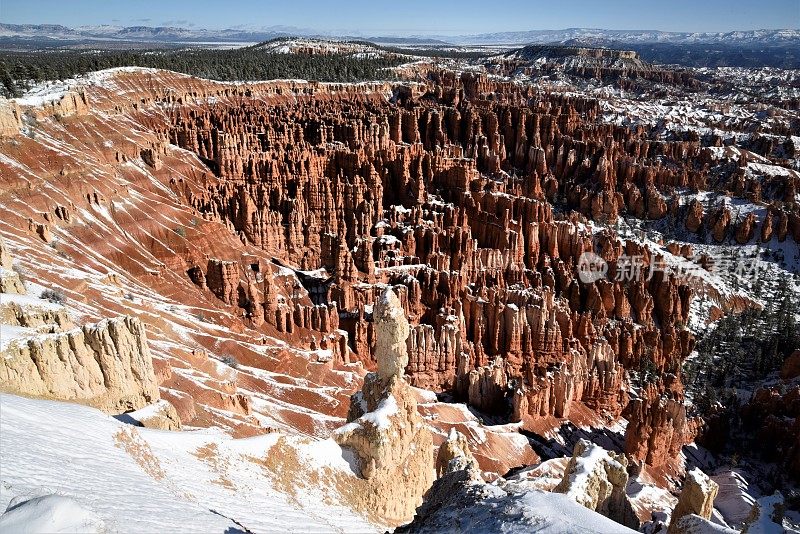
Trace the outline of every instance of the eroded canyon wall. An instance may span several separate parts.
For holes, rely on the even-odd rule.
[[[378,297],[386,285],[394,288],[409,322],[407,379],[412,385],[449,392],[483,412],[519,422],[533,431],[567,417],[587,424],[623,415],[628,421],[625,449],[632,458],[657,466],[675,455],[697,426],[684,409],[681,365],[695,343],[686,326],[694,290],[658,268],[662,260],[637,238],[623,238],[591,221],[614,223],[620,215],[678,221],[690,231],[708,231],[715,240],[764,238],[797,239],[800,226],[796,206],[786,201],[798,187],[793,174],[775,177],[766,189],[735,165],[709,182],[709,153],[691,133],[672,141],[654,140],[646,128],[605,123],[597,99],[547,92],[478,75],[431,70],[425,84],[322,85],[293,82],[229,86],[152,72],[116,75],[116,97],[103,99],[70,92],[66,122],[82,120],[87,108],[122,114],[148,134],[108,147],[100,138],[87,141],[103,160],[133,176],[153,174],[169,186],[170,202],[190,207],[195,216],[170,229],[149,227],[148,215],[129,221],[120,211],[111,215],[144,242],[159,263],[112,250],[104,251],[141,277],[150,277],[163,286],[188,283],[253,328],[310,346],[324,365],[360,361],[372,368],[377,334],[373,319]],[[45,206],[34,190],[26,193],[41,216],[29,222],[28,231],[50,245],[54,228],[70,226],[86,204],[99,213],[118,192],[105,181],[91,187],[74,179],[80,171],[65,164],[53,180],[66,183],[72,201]],[[682,202],[677,190],[734,190],[772,203],[764,220],[738,219],[725,208]],[[588,251],[607,261],[609,275],[589,284],[577,277],[577,262]],[[618,279],[622,256],[641,258],[643,276]],[[15,135],[17,112],[8,111],[3,135]],[[249,416],[249,402],[230,400],[223,405]],[[171,375],[169,384],[185,387],[183,375]],[[192,413],[191,403],[176,400],[180,412]],[[238,394],[224,389],[225,400]]]
[[[625,449],[637,459],[656,466],[674,455],[693,434],[695,425],[683,408],[680,367],[695,343],[686,326],[693,290],[658,268],[660,259],[638,241],[619,239],[611,230],[593,230],[589,220],[612,222],[622,213],[656,220],[687,210],[672,193],[676,188],[707,187],[699,141],[653,142],[645,131],[598,123],[598,101],[581,97],[549,94],[477,76],[434,72],[429,90],[421,97],[396,90],[388,101],[383,94],[367,92],[355,99],[301,98],[291,102],[269,103],[254,99],[207,107],[175,107],[167,123],[153,124],[163,138],[200,156],[222,180],[203,191],[178,190],[203,215],[225,221],[246,241],[307,272],[325,268],[328,278],[304,278],[315,308],[282,317],[275,309],[267,279],[261,286],[234,280],[209,263],[205,283],[227,303],[236,300],[254,322],[267,320],[289,330],[293,322],[315,329],[346,329],[352,356],[372,366],[375,339],[371,313],[382,283],[394,287],[411,322],[406,373],[413,385],[454,393],[486,413],[505,414],[534,428],[541,419],[568,418],[578,403],[599,414],[629,418]],[[608,262],[610,275],[593,283],[583,283],[575,268],[584,252],[594,252]],[[622,255],[641,257],[644,276],[634,280],[614,279]],[[686,216],[689,229],[707,220],[695,209]],[[666,158],[687,162],[681,166],[659,164]]]

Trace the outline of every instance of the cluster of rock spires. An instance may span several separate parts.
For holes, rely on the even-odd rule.
[[[410,322],[405,370],[410,385],[451,393],[484,413],[505,416],[533,431],[586,407],[597,416],[627,419],[623,459],[657,468],[669,463],[695,435],[701,422],[686,414],[680,368],[693,347],[694,339],[686,327],[693,290],[664,271],[636,281],[605,279],[585,284],[576,275],[577,260],[588,250],[601,256],[615,273],[622,255],[641,257],[645,271],[662,260],[639,241],[620,239],[610,231],[591,232],[587,220],[614,221],[621,213],[644,219],[671,219],[693,232],[708,232],[715,242],[800,239],[800,217],[795,200],[798,182],[792,174],[771,177],[767,188],[745,172],[746,158],[717,166],[699,137],[656,142],[645,128],[625,128],[597,122],[601,110],[595,100],[573,96],[547,95],[478,75],[431,72],[431,83],[424,91],[396,88],[391,103],[373,92],[347,99],[348,115],[338,113],[344,102],[336,98],[302,98],[277,104],[255,100],[205,107],[176,107],[168,123],[153,126],[170,142],[196,153],[222,179],[202,192],[173,185],[202,216],[223,220],[242,240],[308,272],[325,267],[328,277],[300,276],[315,305],[276,301],[268,273],[255,285],[245,264],[225,267],[239,275],[217,276],[218,265],[196,265],[192,277],[229,303],[236,303],[255,324],[270,323],[285,332],[297,326],[327,332],[341,329],[349,334],[337,344],[337,359],[375,365],[382,334],[378,326],[383,283],[393,287]],[[682,202],[678,189],[733,191],[756,202],[771,202],[764,219],[736,218],[729,207]],[[371,409],[378,407],[384,390],[369,378],[363,394]],[[634,525],[630,510],[615,510],[616,520]],[[377,461],[366,454],[363,469],[372,477]],[[576,210],[568,217],[554,213],[554,203]],[[690,258],[690,247],[678,247],[673,254]],[[692,86],[696,79],[672,80]]]
[[[395,287],[411,324],[406,372],[412,385],[450,393],[483,412],[506,417],[533,431],[587,409],[599,417],[628,418],[625,453],[654,467],[667,463],[696,432],[698,422],[686,416],[680,367],[695,343],[686,327],[693,290],[667,273],[656,271],[650,279],[581,281],[575,269],[583,252],[594,251],[616,272],[621,254],[641,257],[643,272],[659,263],[660,257],[634,239],[621,239],[610,230],[592,232],[588,220],[613,221],[620,215],[685,222],[688,231],[707,231],[720,240],[754,238],[798,239],[800,220],[794,199],[798,180],[791,174],[772,177],[767,187],[744,172],[745,157],[718,166],[702,139],[689,133],[669,141],[654,138],[648,129],[603,123],[597,99],[544,92],[480,75],[431,70],[427,84],[340,86],[203,87],[199,81],[181,93],[156,87],[131,104],[135,118],[162,140],[116,150],[120,163],[139,159],[154,172],[162,173],[169,143],[194,152],[216,177],[200,177],[195,184],[173,178],[170,187],[205,220],[221,221],[247,245],[307,272],[324,268],[328,276],[312,276],[298,270],[300,299],[279,290],[272,270],[257,258],[184,257],[169,259],[191,282],[243,316],[253,328],[273,328],[289,339],[317,331],[313,347],[331,351],[335,364],[359,360],[373,367],[376,336],[372,312],[382,283]],[[676,190],[709,188],[773,202],[762,222],[748,216],[738,221],[727,207],[682,202]],[[44,223],[30,222],[45,242],[51,225],[67,223],[75,207],[58,206]],[[138,107],[159,101],[170,105],[163,114],[137,114]],[[85,113],[86,95],[74,93],[69,113]],[[691,257],[691,247],[678,247],[673,254]],[[20,110],[9,109],[10,130]],[[776,147],[763,145],[752,149],[767,153]],[[575,210],[568,215],[554,209],[555,205]],[[98,193],[86,197],[99,204]]]
[[[408,521],[437,473],[480,491],[471,498],[437,481],[417,515],[429,518],[438,499],[480,503],[485,497],[521,494],[511,481],[486,489],[463,437],[454,432],[433,461],[430,434],[418,413],[411,385],[449,393],[484,413],[521,423],[523,429],[537,431],[574,417],[591,423],[624,417],[628,420],[622,455],[604,455],[583,481],[572,480],[577,466],[597,450],[583,443],[575,452],[558,487],[564,495],[623,524],[634,524],[623,494],[628,472],[641,462],[656,468],[669,463],[695,434],[698,422],[685,413],[681,366],[695,342],[686,325],[694,290],[661,271],[648,280],[602,280],[584,284],[576,274],[576,263],[585,251],[600,254],[614,274],[622,255],[642,256],[644,272],[660,259],[639,241],[619,239],[611,230],[593,231],[588,220],[613,221],[621,214],[680,222],[691,232],[709,232],[715,242],[800,238],[796,178],[790,174],[754,181],[744,170],[743,159],[714,168],[700,138],[655,140],[646,128],[626,128],[600,123],[597,100],[549,93],[469,74],[432,72],[428,86],[352,86],[340,92],[271,88],[269,98],[239,87],[217,91],[215,104],[203,103],[201,89],[157,92],[133,102],[132,110],[158,101],[171,104],[164,113],[130,113],[162,138],[155,144],[117,148],[116,162],[138,161],[164,175],[169,142],[195,153],[210,171],[192,182],[172,178],[171,189],[205,221],[223,222],[246,246],[257,247],[278,264],[300,267],[295,295],[278,286],[274,269],[256,257],[222,258],[213,245],[205,256],[179,250],[152,277],[171,269],[243,317],[251,327],[297,341],[313,332],[312,348],[329,349],[336,365],[360,361],[372,370],[351,405],[347,425],[334,435],[337,442],[357,453],[359,475],[366,481],[368,505],[392,525]],[[55,316],[44,320],[55,336],[44,352],[27,344],[5,365],[12,391],[87,402],[114,413],[139,408],[158,399],[143,330],[134,318],[113,320],[75,330]],[[677,189],[715,189],[772,203],[761,221],[750,214],[739,221],[728,207],[682,202]],[[30,363],[46,352],[84,363],[90,353],[101,363],[89,373],[73,365],[78,383],[61,390],[64,376],[36,375]],[[52,225],[67,225],[77,208],[71,204],[43,212],[44,222],[30,220],[29,233],[50,244]],[[707,491],[702,498],[687,496],[679,511],[703,516],[710,509]],[[85,114],[86,98],[77,93],[66,99],[64,114]],[[778,392],[768,392],[760,400],[765,413],[783,413]],[[19,127],[19,109],[0,113],[0,126],[10,132]],[[20,280],[3,268],[0,290],[24,292]],[[248,414],[247,398],[232,389],[228,398]],[[80,190],[90,204],[101,206],[102,193]],[[687,247],[677,247],[674,255],[692,256]],[[170,420],[168,403],[155,410]],[[780,434],[791,446],[792,430]]]
[[[361,492],[361,505],[391,526],[401,526],[395,532],[438,532],[449,529],[468,531],[479,527],[485,532],[523,531],[527,522],[509,511],[517,501],[532,498],[548,498],[535,480],[517,477],[501,478],[487,484],[464,435],[453,428],[445,442],[440,445],[434,461],[430,431],[418,412],[414,394],[404,378],[404,368],[407,362],[406,341],[409,334],[409,325],[397,295],[387,287],[375,303],[374,316],[377,339],[375,348],[377,371],[366,375],[362,389],[352,397],[346,425],[336,431],[332,437],[338,444],[354,452],[360,477],[367,481]],[[613,453],[582,439],[577,442],[559,483],[551,489],[553,493],[565,495],[569,502],[582,506],[613,521],[604,525],[608,531],[631,532],[639,529],[642,524],[626,493],[629,485],[628,461],[624,454]],[[685,516],[691,516],[694,524],[709,520],[718,486],[698,469],[688,472],[669,526],[669,533],[690,532],[679,525]],[[533,505],[528,512],[534,518],[537,511]],[[595,532],[602,527],[592,525]]]
[[[257,325],[266,322],[287,333],[298,327],[326,332],[347,331],[350,352],[339,337],[336,357],[374,365],[375,330],[371,310],[377,297],[376,282],[395,286],[411,323],[406,372],[412,385],[453,393],[486,413],[505,414],[532,429],[547,417],[567,418],[578,403],[604,415],[629,418],[626,453],[655,467],[672,458],[695,433],[697,423],[686,416],[679,368],[693,348],[693,336],[685,327],[694,290],[660,270],[648,280],[614,280],[611,276],[586,285],[576,275],[576,262],[585,251],[598,253],[615,273],[621,254],[642,257],[644,272],[661,259],[635,240],[619,240],[611,231],[590,232],[583,217],[610,222],[623,212],[642,218],[685,217],[694,228],[697,209],[681,205],[675,189],[709,187],[709,166],[700,166],[704,153],[699,139],[653,142],[646,131],[596,123],[599,111],[595,99],[548,94],[479,76],[438,72],[424,96],[398,89],[391,104],[378,94],[366,92],[343,101],[336,98],[302,98],[277,104],[255,99],[204,107],[175,107],[169,123],[152,125],[167,141],[197,153],[222,179],[201,192],[172,184],[203,216],[222,220],[245,241],[305,270],[328,269],[329,278],[305,277],[304,284],[315,304],[277,301],[269,273],[254,275],[248,265],[211,261],[193,266],[187,274],[196,283],[239,309]],[[800,238],[800,219],[791,203],[794,178],[785,177],[781,187],[770,187],[781,237]],[[735,172],[728,183],[714,182],[721,190],[736,184],[745,194],[759,184]],[[631,385],[625,374],[654,368],[653,382]],[[724,239],[735,220],[722,226],[701,216],[701,225],[719,228]],[[553,202],[577,210],[569,217],[554,214]],[[672,157],[670,166],[658,163]]]
[[[468,515],[479,513],[481,502],[478,497],[487,489],[479,465],[473,456],[464,435],[452,428],[448,438],[438,449],[435,462],[430,431],[419,414],[413,392],[404,378],[404,368],[407,363],[406,340],[409,334],[409,325],[396,294],[389,287],[383,291],[375,305],[374,316],[377,339],[375,352],[378,364],[377,371],[366,375],[362,390],[352,397],[347,424],[333,433],[334,441],[355,452],[360,476],[367,481],[362,497],[364,507],[392,526],[406,525],[399,532],[440,531],[451,518],[442,519],[443,510],[456,506]],[[621,523],[625,514],[629,514],[628,522],[638,526],[630,506],[626,509],[625,489],[628,477],[625,458],[606,454],[601,448],[581,440],[565,472],[563,480],[553,491],[566,494],[575,502]],[[578,464],[583,456],[598,455],[600,460],[592,464],[589,475],[575,473],[588,470]],[[491,512],[498,523],[511,527],[515,521],[496,510]],[[505,491],[507,486],[504,480],[492,488]],[[465,526],[457,521],[448,528]],[[521,492],[517,488],[504,497]]]

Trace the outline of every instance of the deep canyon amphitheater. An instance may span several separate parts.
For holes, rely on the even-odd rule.
[[[743,379],[727,384],[735,405],[699,386],[707,369],[724,368],[725,347],[700,345],[723,320],[764,312],[800,292],[800,75],[797,70],[665,67],[647,63],[631,51],[530,47],[477,59],[414,57],[394,68],[388,81],[343,84],[293,80],[223,83],[153,68],[112,68],[41,86],[22,98],[0,100],[0,507],[5,532],[58,516],[77,531],[106,532],[785,532],[800,524],[800,347],[780,345],[781,361],[760,375],[738,360]],[[593,258],[603,269],[587,279],[581,258]],[[295,45],[306,52],[326,45],[311,41]]]

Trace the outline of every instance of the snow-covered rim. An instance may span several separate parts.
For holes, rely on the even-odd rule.
[[[223,81],[200,77],[166,69],[160,69],[148,67],[127,66],[110,68],[79,75],[69,79],[43,82],[29,89],[22,97],[8,99],[20,106],[31,107],[40,107],[61,100],[69,91],[83,87],[96,86],[114,89],[113,84],[109,83],[115,76],[121,73],[169,74],[190,79],[194,79],[215,84],[229,86],[255,86],[263,84],[288,83],[323,86],[342,86],[367,87],[398,83],[388,80],[378,80],[355,82],[338,82],[312,81],[301,79],[284,79],[280,78],[272,79],[245,81]],[[401,85],[423,85],[419,82],[408,81],[403,81]]]

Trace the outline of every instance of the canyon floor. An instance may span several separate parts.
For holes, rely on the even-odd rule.
[[[795,532],[800,522],[800,248],[800,74],[782,69],[685,69],[648,64],[632,52],[537,45],[470,59],[415,56],[388,71],[386,80],[351,84],[290,80],[224,83],[159,69],[123,67],[41,84],[20,98],[0,100],[0,504],[0,531],[366,532],[455,530],[469,532]],[[269,53],[388,54],[367,45],[285,40]]]

